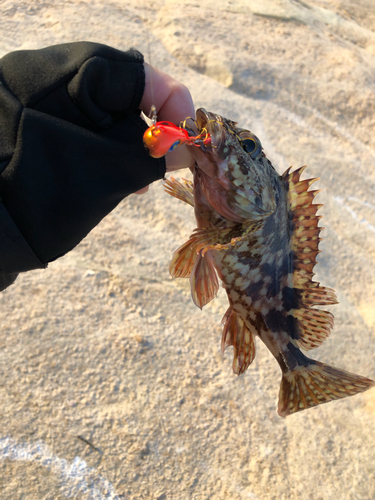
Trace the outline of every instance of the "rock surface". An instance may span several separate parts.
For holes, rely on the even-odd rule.
[[[375,390],[282,419],[275,412],[281,374],[275,360],[259,341],[256,360],[242,377],[231,374],[232,351],[220,355],[221,319],[227,307],[223,292],[201,312],[191,303],[188,281],[170,279],[167,266],[172,253],[190,235],[195,226],[192,209],[165,194],[160,183],[155,183],[147,195],[127,197],[76,249],[44,270],[28,273],[0,295],[0,498],[5,500],[28,499],[138,499],[367,500],[375,498]],[[316,278],[337,291],[340,304],[332,308],[336,325],[330,338],[311,354],[314,358],[375,379],[375,103],[375,8],[372,0],[262,0],[207,1],[203,2],[92,0],[15,2],[2,1],[0,56],[9,51],[77,40],[92,40],[125,49],[133,45],[148,55],[147,29],[153,64],[184,82],[191,90],[196,105],[217,112],[251,129],[261,140],[268,157],[281,174],[289,166],[309,165],[305,175],[320,178],[324,232]]]

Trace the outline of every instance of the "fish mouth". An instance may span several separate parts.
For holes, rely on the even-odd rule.
[[[205,153],[214,151],[219,157],[225,142],[225,130],[224,120],[220,115],[207,111],[203,108],[199,108],[196,112],[196,120],[189,120],[184,123],[184,127],[188,132],[190,136],[194,136],[201,135],[202,141],[196,142],[195,145],[199,146],[200,150]],[[210,141],[205,143],[204,139],[210,136]]]
[[[200,182],[206,186],[206,196],[211,199],[210,190],[216,189],[207,186],[213,182],[208,179],[214,179],[215,187],[220,190],[229,191],[233,189],[230,179],[227,176],[228,147],[226,147],[229,132],[227,128],[227,120],[221,116],[207,111],[203,108],[199,108],[196,112],[196,120],[188,119],[181,125],[188,131],[189,136],[194,138],[193,144],[191,144],[190,151],[195,161],[195,167],[201,172],[200,177]],[[222,199],[221,204],[225,203]],[[216,210],[220,213],[220,210]]]
[[[221,116],[211,112],[207,111],[203,108],[199,108],[196,113],[196,123],[201,134],[204,134],[204,131],[211,139],[210,145],[204,145],[200,148],[204,151],[215,149],[216,154],[220,152],[222,148],[221,146],[225,141],[225,130],[224,121]]]
[[[199,108],[196,112],[196,124],[201,132],[205,128],[209,134],[217,132],[218,127],[219,123],[223,127],[223,119],[222,117],[211,112],[207,111],[203,108]]]

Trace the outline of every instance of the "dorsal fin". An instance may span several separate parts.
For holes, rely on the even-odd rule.
[[[333,325],[333,316],[330,312],[314,309],[313,306],[337,304],[337,300],[334,290],[320,286],[318,282],[313,281],[313,269],[316,264],[316,257],[319,252],[320,232],[323,228],[317,226],[322,216],[316,216],[317,211],[324,205],[313,204],[313,201],[319,190],[307,190],[319,178],[300,180],[301,175],[307,166],[304,166],[290,173],[290,168],[283,174],[282,178],[288,193],[288,198],[290,206],[292,230],[291,247],[293,254],[293,286],[298,294],[299,302],[299,307],[289,311],[289,314],[295,317],[297,321],[299,338],[297,342],[299,346],[307,350],[318,346],[327,338]]]
[[[292,232],[291,245],[294,256],[293,262],[295,270],[305,271],[305,273],[297,273],[296,279],[303,276],[309,281],[312,281],[313,269],[316,263],[316,257],[319,252],[318,246],[321,239],[319,237],[320,232],[323,228],[317,227],[321,216],[316,215],[317,211],[324,205],[313,204],[314,197],[320,192],[317,190],[308,191],[309,188],[318,178],[309,179],[301,181],[300,176],[307,166],[304,166],[290,173],[290,169],[287,170],[282,177],[288,191],[288,199],[290,204],[292,228]]]

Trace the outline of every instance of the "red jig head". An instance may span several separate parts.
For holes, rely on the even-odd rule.
[[[183,144],[194,145],[198,147],[203,144],[207,145],[211,143],[211,139],[208,133],[204,130],[197,136],[189,136],[187,130],[177,126],[170,122],[165,121],[161,122],[158,122],[150,126],[145,132],[143,136],[143,141],[145,146],[149,151],[151,157],[158,158],[164,156],[167,152],[172,151],[179,146]]]

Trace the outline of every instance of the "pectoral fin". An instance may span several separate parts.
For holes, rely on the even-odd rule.
[[[197,255],[196,247],[194,242],[190,239],[186,242],[173,253],[169,268],[170,273],[173,278],[183,278],[190,277]]]
[[[193,186],[192,182],[182,178],[182,182],[178,181],[172,175],[169,181],[167,178],[164,182],[164,188],[167,193],[177,198],[194,207],[194,197]]]
[[[218,277],[215,268],[213,259],[210,253],[206,252],[203,257],[202,253],[199,253],[197,257],[190,277],[191,291],[193,302],[201,309],[205,305],[216,297],[219,287]]]
[[[203,255],[207,250],[227,250],[229,249],[244,239],[247,235],[260,229],[263,225],[263,221],[257,221],[253,222],[246,222],[246,224],[238,224],[232,227],[218,228],[210,228],[196,229],[191,237],[192,238],[196,238],[198,251],[203,251]]]
[[[234,246],[250,233],[258,229],[262,226],[263,222],[252,222],[254,223],[240,224],[227,228],[217,227],[198,229],[194,231],[189,240],[174,252],[169,268],[171,276],[175,278],[191,277],[191,290],[194,303],[201,308],[215,297],[219,288],[218,280],[212,257],[206,253],[212,250],[222,251],[228,249]]]
[[[171,260],[169,270],[173,278],[182,277],[188,277],[190,276],[198,254],[202,251],[202,257],[209,250],[213,249],[218,250],[229,248],[229,246],[234,245],[237,240],[235,237],[240,233],[232,228],[230,229],[210,228],[205,228],[201,229],[196,229],[187,242],[186,242],[174,252]]]

